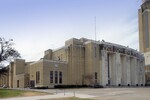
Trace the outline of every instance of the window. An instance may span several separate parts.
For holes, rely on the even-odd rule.
[[[95,79],[97,79],[97,72],[95,72]]]
[[[149,48],[149,26],[148,21],[149,23],[148,16],[148,12],[146,12],[145,15],[145,33],[146,31],[145,36],[145,43],[146,41],[145,45],[146,43],[146,48]]]
[[[95,53],[95,59],[96,57],[96,47],[94,47]]]
[[[53,71],[50,71],[50,83],[53,83]]]
[[[95,83],[97,83],[97,72],[95,72]]]
[[[57,85],[58,81],[58,73],[59,72],[55,71],[55,82]]]
[[[59,82],[61,85],[62,81],[62,72],[59,72]]]
[[[19,88],[19,80],[17,80],[17,88]]]
[[[36,74],[36,83],[40,83],[40,71],[37,71]]]
[[[58,55],[58,61],[60,61],[60,57]]]

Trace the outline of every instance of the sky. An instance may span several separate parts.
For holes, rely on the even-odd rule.
[[[96,39],[101,41],[102,40],[130,47],[131,48],[139,50],[138,21],[138,9],[140,8],[141,0],[0,0],[0,37],[4,37],[6,39],[13,39],[15,44],[14,48],[19,51],[23,59],[26,59],[26,61],[31,61],[38,60],[43,57],[45,50],[50,49],[56,49],[60,47],[65,45],[65,41],[71,38],[79,38],[83,37],[91,39],[95,39],[95,15],[96,17]]]

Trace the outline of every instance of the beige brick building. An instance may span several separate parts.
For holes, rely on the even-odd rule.
[[[139,37],[140,51],[143,53],[150,52],[150,0],[143,0],[143,4],[141,5],[141,9],[139,9]]]
[[[139,42],[140,50],[143,54],[144,52],[145,61],[146,77],[146,83],[150,83],[150,0],[143,0],[143,2],[140,9],[139,10]]]
[[[54,87],[54,85],[96,85],[109,86],[107,85],[114,86],[138,86],[145,85],[144,59],[143,55],[139,52],[130,48],[123,46],[115,44],[102,41],[96,41],[84,38],[78,39],[73,38],[71,39],[66,41],[64,46],[56,50],[52,50],[50,49],[45,51],[44,55],[45,56],[38,61],[32,62],[25,62],[25,60],[21,59],[17,59],[8,66],[9,70],[7,73],[7,85],[1,77],[0,80],[0,84],[1,86],[5,84],[12,88],[38,87]]]

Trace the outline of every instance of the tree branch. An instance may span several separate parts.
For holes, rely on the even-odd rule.
[[[0,50],[1,48],[0,53],[0,63],[4,62],[5,61],[9,62],[16,58],[20,58],[20,55],[17,50],[16,50],[12,47],[13,45],[12,39],[7,41],[3,38],[0,38],[0,47],[1,45]]]

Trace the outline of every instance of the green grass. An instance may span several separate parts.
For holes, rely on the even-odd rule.
[[[23,91],[18,90],[14,90],[4,89],[0,89],[0,98],[11,97],[21,96],[21,95]]]
[[[31,93],[29,94],[34,93],[34,95],[39,94],[41,93],[29,91],[18,90],[4,89],[0,89],[0,98],[8,98],[13,97],[26,96],[25,94],[29,93]]]

